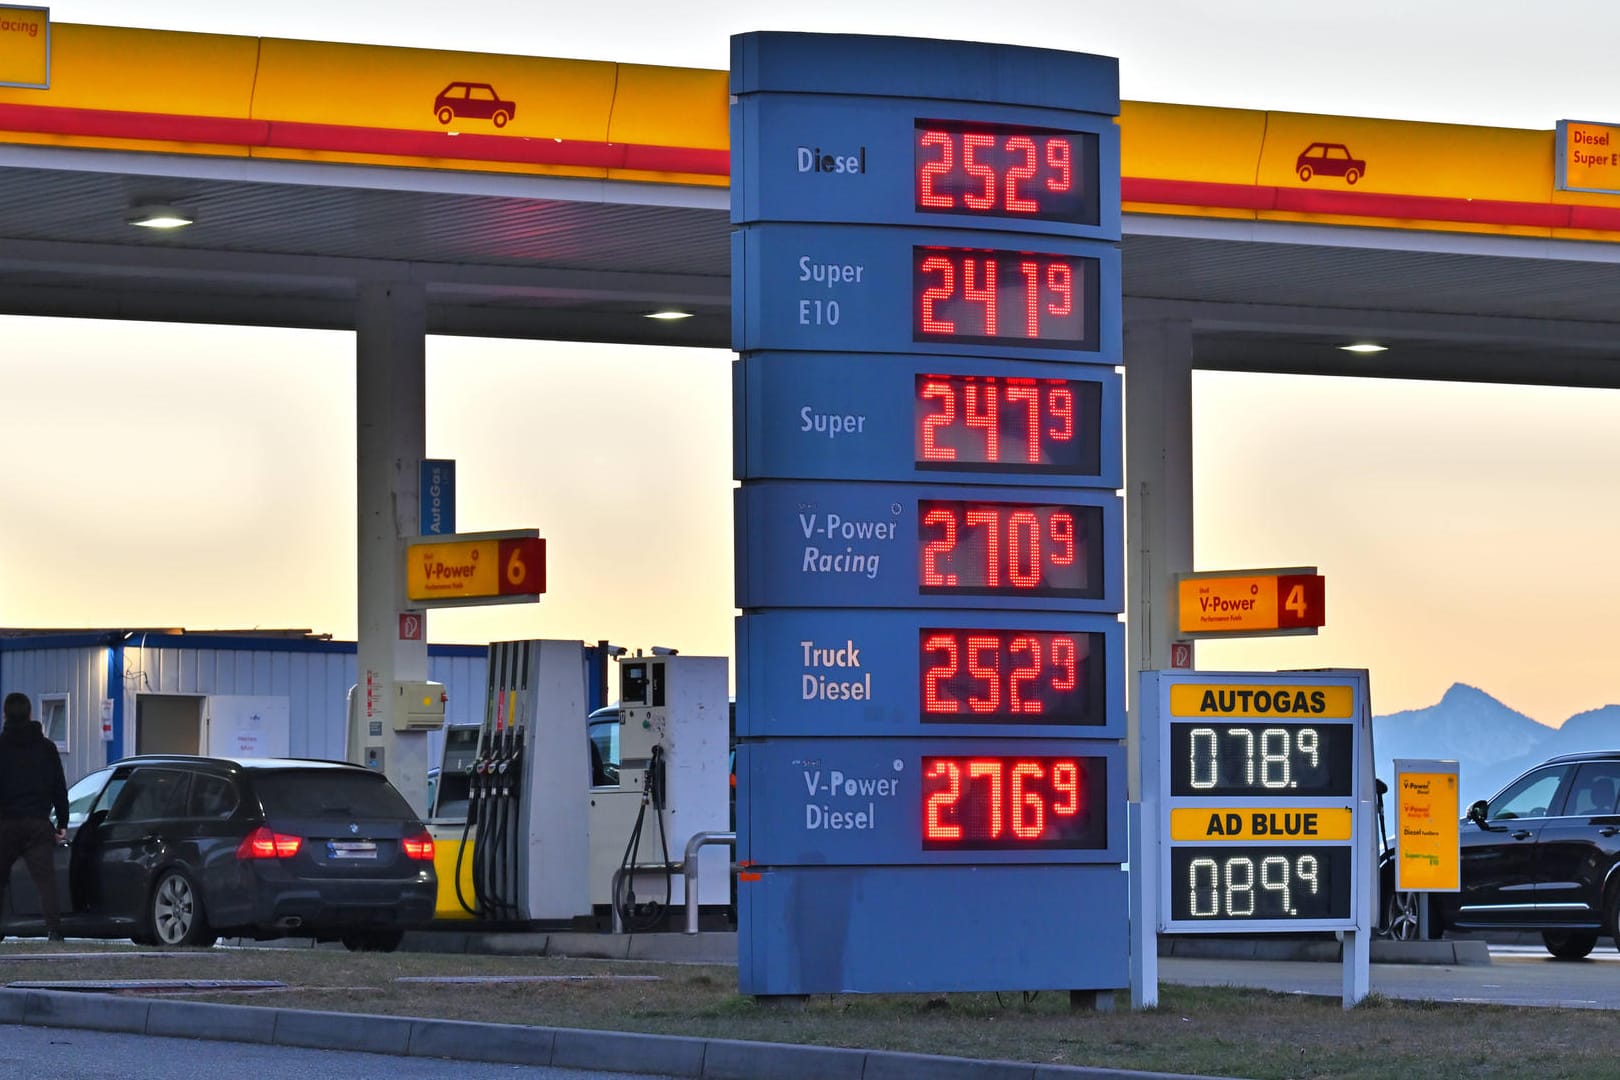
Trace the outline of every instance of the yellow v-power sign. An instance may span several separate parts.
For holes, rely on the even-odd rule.
[[[0,86],[48,90],[50,81],[50,29],[49,8],[0,5]]]
[[[1394,763],[1395,779],[1396,867],[1395,888],[1399,891],[1430,891],[1455,892],[1460,890],[1459,787],[1458,763],[1451,761],[1397,759]]]

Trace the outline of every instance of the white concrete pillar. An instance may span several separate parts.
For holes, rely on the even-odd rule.
[[[1169,667],[1171,645],[1176,636],[1175,575],[1193,570],[1192,371],[1193,342],[1190,324],[1183,321],[1152,320],[1127,323],[1125,330],[1125,415],[1126,419],[1127,669],[1129,799],[1140,800],[1140,709],[1136,697],[1139,671]]]
[[[419,533],[419,464],[425,454],[425,366],[426,300],[422,285],[403,283],[362,283],[357,303],[357,484],[358,680],[350,708],[349,760],[378,765],[422,817],[427,817],[427,734],[394,732],[392,718],[399,682],[427,680],[428,666],[425,631],[417,640],[402,640],[399,615],[406,610],[403,538]]]

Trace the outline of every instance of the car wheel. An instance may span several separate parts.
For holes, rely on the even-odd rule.
[[[1545,946],[1552,956],[1559,959],[1572,960],[1584,958],[1594,949],[1598,937],[1597,933],[1573,931],[1549,931],[1541,933]]]
[[[492,120],[496,128],[503,128],[510,118],[508,113],[503,110],[498,110],[492,115]]]
[[[209,928],[200,895],[190,879],[182,870],[170,869],[160,876],[148,902],[146,931],[159,947],[210,947],[218,937]]]
[[[1309,182],[1313,175],[1313,169],[1308,165],[1300,165],[1297,170],[1298,176],[1302,182]]]
[[[454,113],[452,109],[446,105],[437,110],[436,116],[439,122],[444,125],[448,125],[454,118]]]
[[[1620,887],[1613,887],[1611,891],[1605,909],[1605,919],[1604,928],[1619,949],[1620,947]]]
[[[1347,184],[1352,185],[1356,184],[1360,177],[1360,172],[1353,168],[1346,172],[1345,177]]]
[[[1408,891],[1392,892],[1386,900],[1383,924],[1384,936],[1392,940],[1403,941],[1414,941],[1419,939],[1420,927],[1419,906],[1421,899],[1418,893]]]
[[[353,932],[342,935],[343,945],[351,952],[393,952],[400,946],[403,936],[403,931],[393,930],[387,931]]]

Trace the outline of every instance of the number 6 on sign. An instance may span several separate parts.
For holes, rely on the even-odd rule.
[[[545,592],[545,540],[541,538],[502,539],[499,546],[499,560],[504,572],[499,587],[499,595],[537,595]]]

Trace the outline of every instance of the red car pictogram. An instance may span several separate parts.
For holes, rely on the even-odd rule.
[[[1352,156],[1345,145],[1319,142],[1310,144],[1296,159],[1296,172],[1302,182],[1309,182],[1314,175],[1343,177],[1348,185],[1354,185],[1366,173],[1366,161]]]
[[[502,128],[515,114],[515,102],[502,99],[490,84],[470,82],[451,82],[434,100],[434,113],[440,124],[448,125],[456,118],[489,119],[496,128]]]

